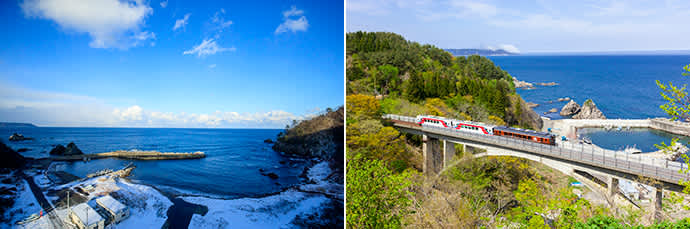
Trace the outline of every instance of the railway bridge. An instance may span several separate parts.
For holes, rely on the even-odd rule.
[[[583,172],[600,177],[606,177],[607,199],[612,200],[619,191],[618,187],[619,179],[637,180],[642,178],[654,181],[656,190],[653,196],[653,206],[655,219],[660,217],[663,190],[679,192],[683,189],[680,182],[684,180],[690,180],[690,174],[680,173],[689,166],[683,163],[659,159],[618,151],[607,150],[583,144],[573,144],[566,142],[559,142],[555,145],[549,145],[513,138],[457,131],[453,129],[418,125],[415,121],[415,117],[386,114],[383,118],[392,122],[394,126],[402,132],[423,136],[423,173],[428,174],[436,174],[449,165],[455,154],[454,143],[460,144],[464,147],[482,148],[488,151],[482,155],[503,155],[520,157],[539,162],[558,170],[568,175],[573,175],[577,172]]]

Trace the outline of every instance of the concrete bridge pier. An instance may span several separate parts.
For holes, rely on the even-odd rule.
[[[440,139],[431,137],[427,135],[423,135],[423,158],[424,156],[423,170],[424,174],[430,175],[434,175],[439,173],[445,167],[450,165],[452,159],[455,153],[454,143],[444,139]]]
[[[423,168],[423,173],[427,175],[431,175],[436,174],[441,170],[442,163],[442,159],[440,150],[440,143],[439,139],[433,138],[425,134],[423,137],[423,155],[424,159]]]
[[[443,168],[445,168],[449,166],[456,152],[455,151],[455,145],[454,143],[444,139],[443,142]]]
[[[612,205],[615,197],[618,192],[619,186],[619,179],[612,176],[608,176],[607,186],[608,192],[607,191],[608,195],[607,197],[611,202]]]
[[[660,222],[662,219],[662,212],[663,188],[659,185],[654,185],[655,189],[653,194],[652,201],[651,206],[652,204],[652,220],[655,222]]]

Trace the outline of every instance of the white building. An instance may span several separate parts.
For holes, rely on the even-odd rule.
[[[109,195],[107,195],[97,199],[96,202],[102,207],[110,213],[114,223],[117,223],[121,221],[129,216],[129,210],[126,206],[115,199]]]
[[[71,208],[70,217],[75,224],[81,229],[103,229],[105,225],[105,221],[102,216],[98,213],[91,207],[86,203],[81,203]]]

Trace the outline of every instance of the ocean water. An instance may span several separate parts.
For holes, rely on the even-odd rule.
[[[671,81],[675,85],[690,84],[690,76],[682,76],[683,66],[690,64],[690,55],[598,55],[596,56],[505,56],[489,57],[499,66],[520,80],[533,83],[540,82],[555,82],[559,84],[555,86],[541,86],[535,85],[536,89],[530,90],[520,89],[516,90],[524,100],[541,105],[533,109],[540,115],[555,119],[564,118],[556,113],[544,115],[544,112],[552,108],[560,109],[568,102],[558,102],[548,103],[563,97],[570,97],[581,105],[586,99],[591,98],[608,119],[641,119],[668,116],[658,107],[666,102],[660,96],[660,91],[654,80],[659,80],[665,83]],[[654,145],[663,142],[669,143],[672,138],[677,137],[686,145],[690,142],[690,138],[648,129],[635,129],[619,132],[600,129],[586,129],[579,132],[580,135],[591,139],[593,143],[604,148],[615,150],[623,149],[627,146],[634,146],[645,152],[656,151]]]
[[[683,66],[690,64],[690,55],[636,55],[632,56],[618,55],[609,56],[502,56],[490,57],[496,64],[519,80],[530,82],[555,82],[559,84],[555,86],[541,86],[535,85],[536,89],[530,90],[518,89],[518,93],[528,102],[541,104],[534,109],[540,115],[552,108],[560,109],[568,102],[547,103],[562,97],[570,97],[581,105],[586,99],[591,98],[608,119],[664,117],[665,113],[658,107],[665,102],[660,95],[660,91],[654,80],[659,80],[663,82],[672,81],[675,85],[690,84],[690,77],[682,76]],[[547,116],[553,118],[560,118],[559,114]]]
[[[40,127],[36,128],[0,128],[0,135],[5,143],[14,149],[27,148],[31,150],[21,154],[30,157],[47,157],[50,150],[57,144],[65,145],[72,141],[85,153],[95,153],[119,150],[154,150],[164,152],[187,152],[202,151],[207,155],[204,159],[185,160],[132,161],[137,167],[133,172],[130,179],[146,184],[150,184],[165,190],[227,198],[256,197],[278,192],[287,187],[299,183],[301,174],[306,164],[302,161],[286,157],[270,149],[271,145],[262,141],[266,139],[274,139],[281,130],[273,129],[178,129],[156,128],[65,128]],[[99,159],[86,162],[66,162],[57,168],[81,177],[105,168],[118,169],[128,164],[130,160],[112,159]],[[17,142],[10,142],[6,140],[14,131],[36,140]],[[280,176],[274,180],[262,175],[258,169],[264,169],[268,172],[273,172]]]

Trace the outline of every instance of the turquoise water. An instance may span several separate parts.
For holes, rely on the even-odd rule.
[[[229,198],[260,196],[281,191],[282,189],[299,183],[301,174],[306,163],[286,157],[272,150],[263,140],[270,138],[275,140],[276,136],[281,130],[271,129],[176,129],[154,128],[40,128],[0,128],[0,136],[5,139],[15,132],[36,139],[31,141],[13,142],[3,141],[14,149],[25,148],[31,149],[21,154],[28,157],[47,157],[50,150],[57,144],[65,145],[73,141],[85,153],[95,153],[119,150],[154,150],[164,152],[188,152],[201,151],[206,154],[206,158],[196,160],[132,161],[137,166],[130,178],[143,183],[186,193],[207,194]],[[87,162],[75,162],[67,163],[59,168],[81,177],[105,168],[118,169],[128,164],[130,160],[110,159],[100,159]],[[274,180],[262,175],[259,169],[278,174],[279,178]]]
[[[608,119],[638,119],[658,117],[666,117],[665,113],[658,107],[666,102],[660,96],[660,90],[654,81],[658,80],[665,82],[672,81],[675,85],[690,84],[690,77],[682,76],[683,66],[690,64],[690,55],[613,55],[607,56],[509,56],[489,57],[497,64],[512,75],[520,80],[533,83],[540,82],[555,82],[559,84],[555,86],[541,86],[535,85],[536,89],[530,90],[518,89],[518,92],[525,101],[541,104],[533,109],[540,115],[552,108],[561,109],[567,102],[547,103],[563,97],[570,97],[581,105],[586,99],[591,98]],[[635,146],[644,152],[657,151],[653,144],[659,144],[663,141],[667,143],[674,137],[680,137],[684,143],[690,142],[688,138],[648,129],[635,129],[619,132],[600,129],[587,129],[578,133],[591,139],[593,143],[604,148],[616,150],[631,146]],[[563,118],[556,113],[544,115],[553,119]]]

